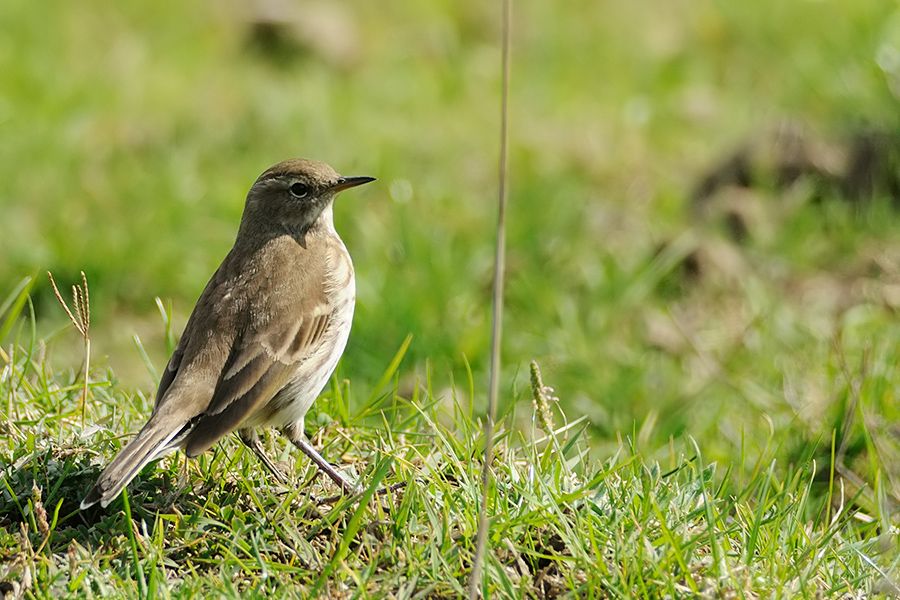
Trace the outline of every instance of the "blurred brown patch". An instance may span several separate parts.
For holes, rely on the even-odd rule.
[[[322,61],[333,67],[348,70],[357,63],[361,55],[358,29],[350,11],[340,4],[325,2],[291,2],[287,0],[255,0],[242,6],[248,47],[269,59],[279,62],[288,62],[297,58],[311,57]]]
[[[771,206],[766,202],[765,195],[750,187],[728,184],[718,189],[710,202],[706,202],[698,207],[700,222],[716,225],[726,237],[739,243],[744,243],[753,239],[757,241],[769,241],[774,235],[774,217]]]
[[[678,292],[683,292],[703,282],[718,287],[730,288],[748,274],[748,265],[738,246],[732,242],[719,236],[703,234],[701,238],[692,242],[686,251],[679,251],[677,247],[682,242],[678,240],[664,242],[658,246],[655,253],[656,257],[669,253],[676,258],[670,272],[660,280],[661,291],[674,289]]]
[[[818,197],[828,194],[856,203],[864,203],[876,196],[884,195],[892,199],[895,206],[900,207],[900,132],[872,129],[854,131],[842,139],[832,140],[826,139],[795,123],[786,122],[744,142],[733,152],[698,179],[691,197],[693,209],[700,213],[709,212],[711,204],[716,204],[722,191],[735,188],[748,189],[760,188],[777,192],[784,191],[802,179],[810,181],[818,193]],[[738,237],[746,233],[738,227],[736,233]]]

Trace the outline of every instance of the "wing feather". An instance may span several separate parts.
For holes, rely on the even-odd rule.
[[[313,318],[304,319],[298,328],[293,340],[283,345],[279,344],[283,349],[281,353],[275,354],[259,341],[243,342],[243,337],[238,338],[222,377],[218,381],[209,406],[200,417],[186,440],[186,454],[194,456],[208,449],[219,439],[237,428],[248,417],[264,407],[293,377],[299,364],[314,351],[315,346],[323,339],[331,315],[317,315]]]
[[[161,377],[155,400],[155,407],[159,406],[161,400],[165,395],[172,383],[175,379],[178,372],[183,355],[183,345],[179,344],[169,361]]]

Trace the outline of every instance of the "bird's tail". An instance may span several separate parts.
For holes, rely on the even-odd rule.
[[[178,447],[175,439],[183,431],[184,423],[172,423],[170,419],[161,419],[151,418],[134,439],[129,442],[109,465],[104,469],[97,482],[81,503],[80,508],[84,509],[99,502],[103,508],[113,501],[144,466]]]

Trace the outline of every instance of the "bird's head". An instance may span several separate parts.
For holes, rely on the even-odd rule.
[[[330,206],[336,194],[343,190],[373,181],[373,177],[343,177],[326,163],[304,159],[291,159],[279,163],[266,170],[255,182],[248,193],[243,220],[244,224],[250,222],[284,228],[293,232],[304,232],[322,218],[330,219]]]

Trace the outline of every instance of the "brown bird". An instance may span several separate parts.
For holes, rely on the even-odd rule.
[[[199,455],[233,430],[278,480],[288,480],[264,453],[255,427],[275,426],[346,492],[356,489],[311,446],[304,433],[304,417],[333,372],[348,340],[355,303],[355,280],[351,257],[333,225],[333,199],[339,191],[373,181],[372,177],[342,177],[325,163],[295,158],[278,164],[265,171],[250,188],[234,246],[203,290],[160,382],[153,411],[148,422],[108,466],[81,504],[82,509],[99,502],[105,508],[147,463],[180,448],[191,458]]]

